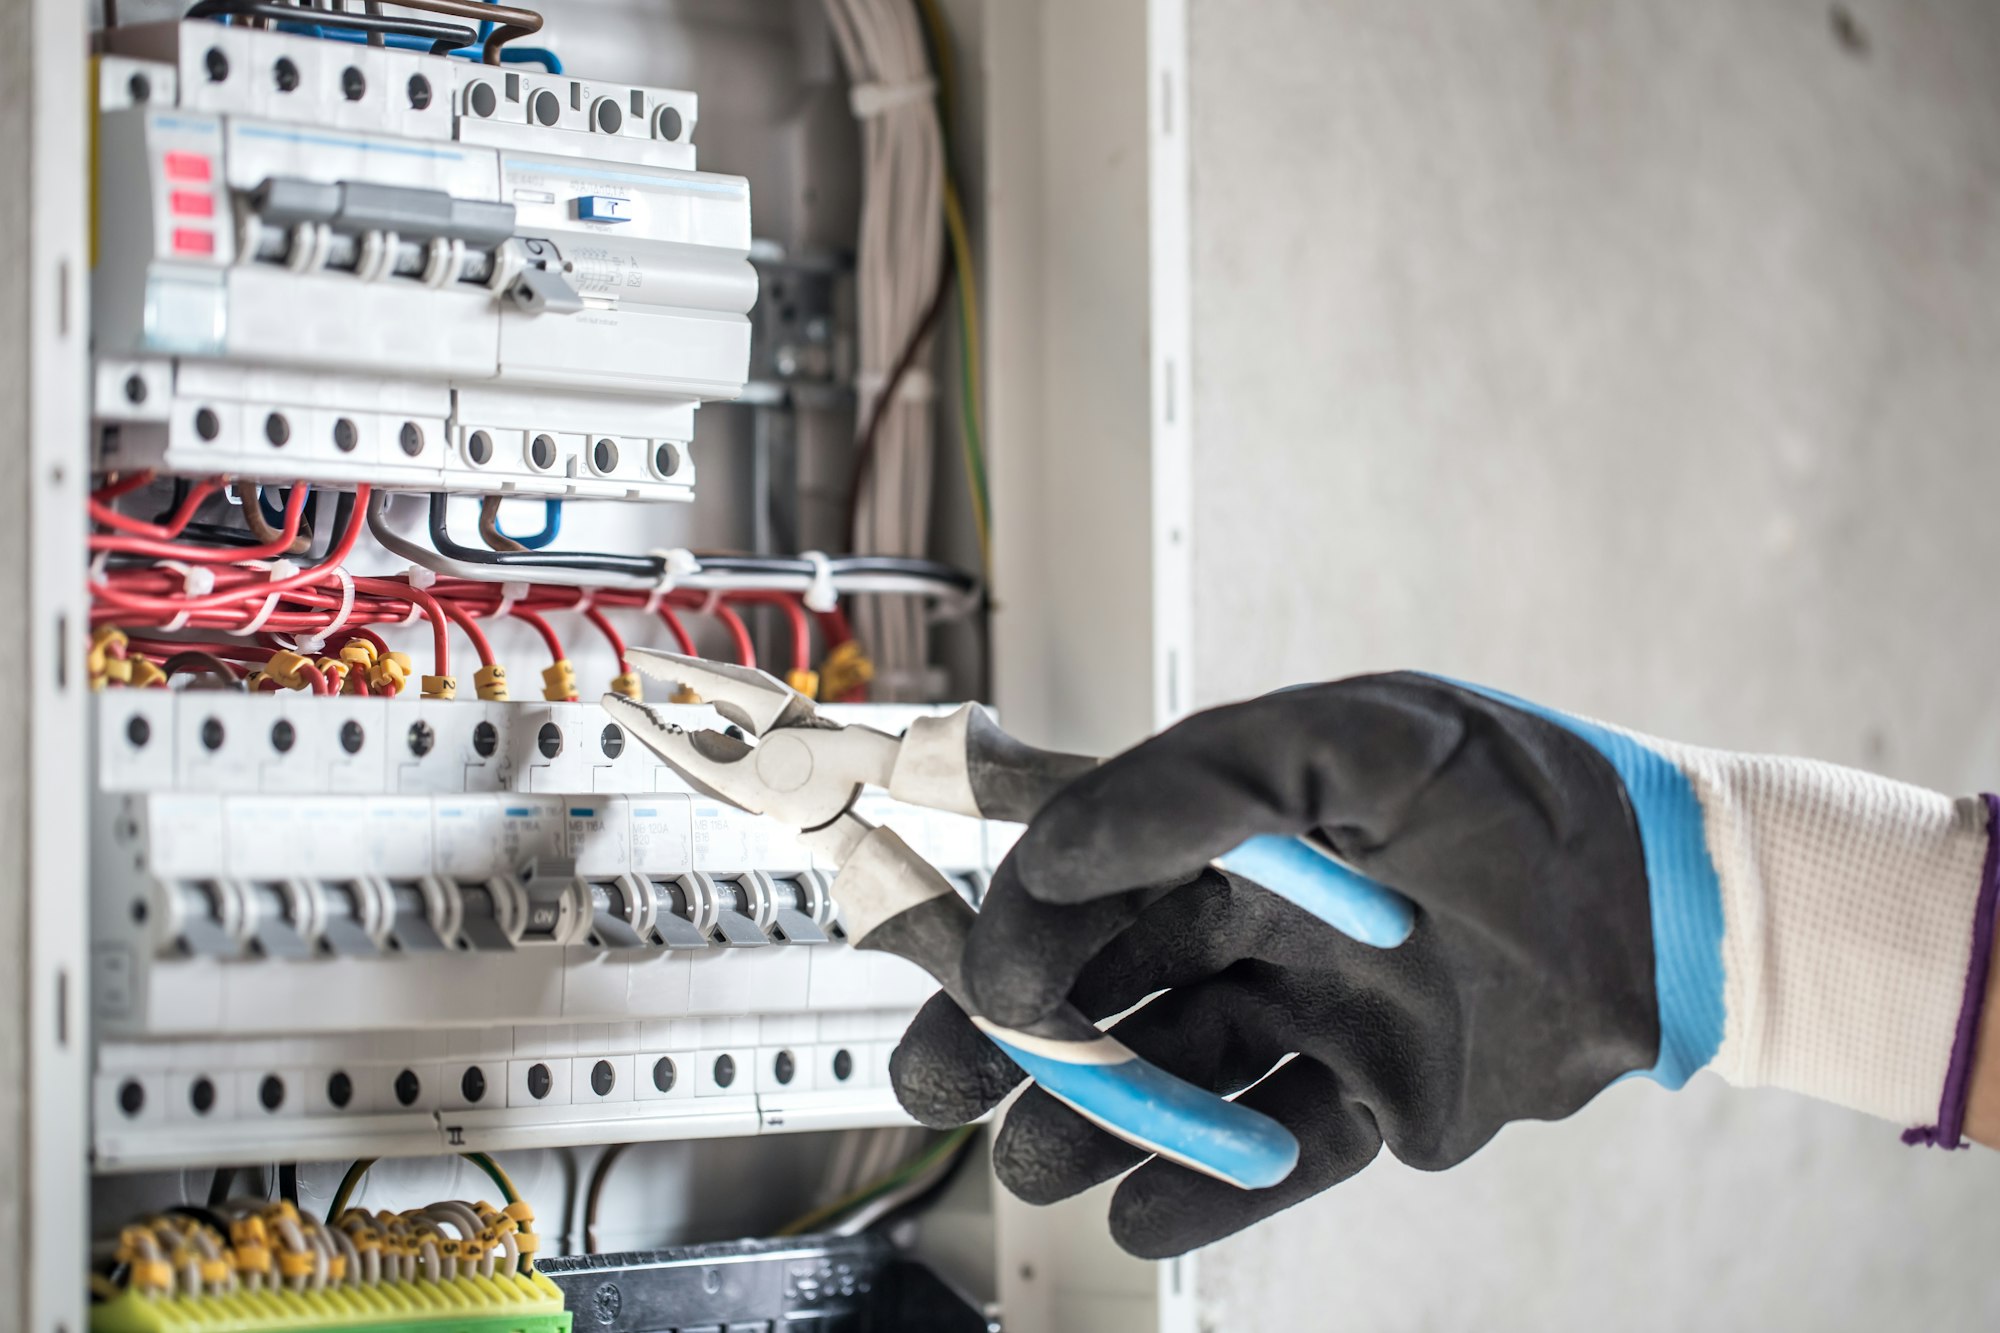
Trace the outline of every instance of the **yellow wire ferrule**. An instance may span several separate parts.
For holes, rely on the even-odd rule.
[[[637,701],[642,699],[643,691],[640,678],[636,672],[626,671],[614,677],[610,683],[610,691],[625,698]]]
[[[497,662],[482,667],[475,672],[474,680],[477,697],[483,701],[496,702],[507,701],[509,697],[506,669],[503,664]]]
[[[808,669],[794,669],[787,672],[786,682],[791,688],[810,699],[817,698],[819,693],[820,679],[819,673]]]
[[[827,700],[838,699],[873,680],[875,673],[874,665],[855,640],[849,640],[834,647],[820,665],[821,698]]]
[[[129,667],[129,682],[133,687],[144,688],[164,683],[167,679],[166,671],[147,658],[130,658],[123,664]]]
[[[541,673],[543,684],[543,698],[548,701],[565,701],[577,698],[577,686],[576,673],[572,663],[566,658],[560,658]]]
[[[434,675],[426,675],[421,678],[421,697],[425,699],[447,700],[454,699],[457,693],[457,682],[455,677]]]
[[[368,669],[368,681],[371,689],[378,693],[393,695],[399,695],[414,672],[410,656],[399,652],[390,652],[373,663]]]
[[[289,689],[302,689],[307,685],[300,669],[310,664],[307,658],[295,652],[282,650],[272,654],[264,667],[265,674]]]

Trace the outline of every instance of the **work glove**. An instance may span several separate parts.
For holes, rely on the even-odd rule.
[[[1171,1257],[1239,1230],[1355,1174],[1385,1145],[1408,1165],[1437,1170],[1462,1162],[1511,1120],[1565,1118],[1618,1078],[1641,1073],[1672,1089],[1706,1066],[1738,1084],[1778,1084],[1915,1126],[1906,1139],[1957,1144],[1971,1039],[1960,1018],[1978,1013],[1987,950],[1973,948],[1978,910],[1991,938],[1990,798],[1958,800],[1814,761],[1736,755],[1655,741],[1435,678],[1398,673],[1297,688],[1197,715],[1078,779],[1041,810],[995,875],[964,957],[970,995],[993,1022],[1026,1028],[1067,998],[1100,1022],[1153,998],[1110,1029],[1142,1058],[1275,1117],[1300,1140],[1300,1163],[1278,1186],[1248,1191],[1140,1153],[1031,1086],[1009,1109],[992,1149],[998,1178],[1029,1203],[1052,1203],[1129,1171],[1109,1205],[1113,1237],[1140,1257]],[[1415,932],[1394,950],[1358,944],[1280,896],[1208,864],[1252,835],[1313,832],[1349,865],[1415,901]],[[963,1124],[995,1107],[1024,1077],[942,994],[923,1008],[890,1062],[901,1103],[928,1126]]]

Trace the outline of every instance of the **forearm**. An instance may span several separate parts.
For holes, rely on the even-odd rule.
[[[1989,968],[1984,990],[1982,1019],[1979,1026],[1967,1099],[1965,1137],[1990,1147],[2000,1148],[2000,968]]]

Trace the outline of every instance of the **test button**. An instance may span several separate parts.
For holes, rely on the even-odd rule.
[[[632,199],[598,195],[579,196],[576,201],[577,213],[580,220],[604,223],[619,223],[632,221]]]

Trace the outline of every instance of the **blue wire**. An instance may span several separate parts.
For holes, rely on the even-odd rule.
[[[274,506],[266,497],[266,489],[259,486],[256,490],[257,503],[265,521],[270,527],[282,529],[285,522],[285,506]],[[289,493],[285,503],[289,505]],[[310,490],[308,485],[307,489],[309,500]]]
[[[509,45],[501,50],[503,63],[539,63],[550,75],[564,74],[562,62],[553,51],[544,48]],[[280,25],[280,30],[327,40],[336,40],[360,44],[367,42],[366,34],[346,29],[328,28],[306,23],[286,23]],[[399,49],[428,52],[432,45],[422,38],[399,33],[385,34],[385,45]],[[483,51],[481,44],[452,50],[448,55],[476,61],[482,59]],[[489,20],[483,24],[482,40],[491,31],[493,24]]]
[[[518,536],[501,531],[496,521],[495,528],[503,536],[529,550],[540,550],[552,544],[560,534],[562,517],[563,502],[555,499],[544,500],[545,514],[543,531],[529,536]]]

